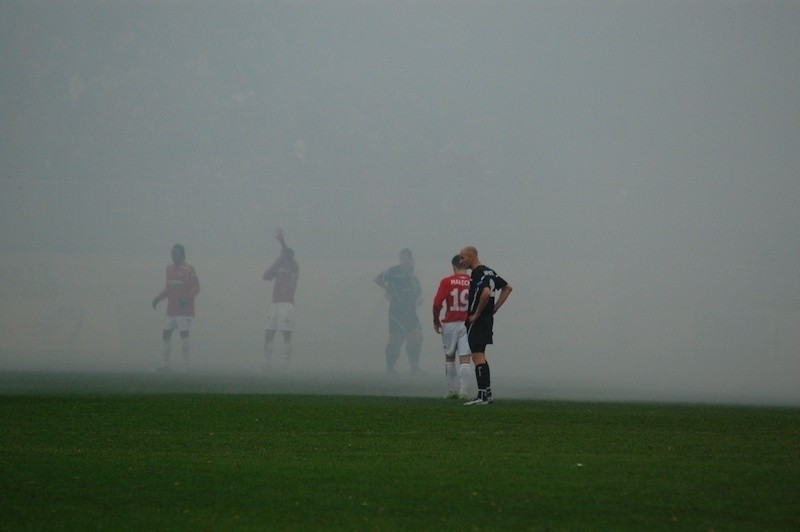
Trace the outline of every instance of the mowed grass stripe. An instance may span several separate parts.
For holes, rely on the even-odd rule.
[[[800,528],[800,409],[684,405],[498,401],[490,406],[469,408],[441,399],[294,395],[102,395],[0,396],[0,528],[95,528],[322,529],[587,529],[700,528],[705,529]]]

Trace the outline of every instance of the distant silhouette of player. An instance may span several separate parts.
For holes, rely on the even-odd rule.
[[[299,267],[294,257],[294,251],[286,245],[283,230],[279,227],[276,232],[276,237],[281,245],[281,255],[265,272],[261,278],[265,281],[274,281],[272,297],[266,329],[264,349],[265,361],[265,371],[270,371],[274,346],[275,331],[281,331],[284,339],[284,369],[288,369],[290,364],[293,350],[292,339],[292,333],[294,326],[294,296],[299,276]]]
[[[166,266],[166,284],[164,288],[151,302],[154,310],[160,301],[166,298],[168,301],[162,337],[163,343],[163,370],[169,370],[170,366],[171,344],[171,337],[174,330],[178,329],[180,333],[184,366],[185,371],[189,369],[190,355],[189,332],[195,312],[194,301],[200,289],[198,278],[193,267],[185,262],[186,253],[184,247],[180,244],[175,244],[171,250],[171,256],[173,263]]]
[[[397,362],[402,344],[406,342],[406,350],[410,365],[411,374],[419,374],[423,373],[419,365],[421,351],[422,335],[421,327],[415,308],[422,303],[420,282],[414,274],[414,260],[410,250],[406,248],[399,253],[399,264],[384,271],[375,278],[374,282],[384,290],[387,298],[390,302],[389,313],[389,338],[385,350],[387,373],[395,373],[395,363]]]

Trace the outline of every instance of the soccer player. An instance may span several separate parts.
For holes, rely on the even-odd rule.
[[[410,249],[406,248],[399,253],[399,264],[392,267],[379,274],[373,281],[382,288],[390,302],[389,313],[389,338],[385,349],[387,373],[395,373],[395,364],[399,357],[401,346],[405,340],[406,350],[412,374],[424,374],[419,365],[421,351],[422,335],[421,325],[416,312],[416,307],[422,303],[420,282],[414,274],[414,260]]]
[[[178,329],[180,333],[184,365],[184,369],[188,371],[190,350],[189,339],[189,331],[192,320],[195,315],[194,300],[200,289],[198,278],[193,267],[185,262],[185,248],[180,244],[175,244],[171,250],[171,256],[173,263],[166,266],[166,284],[164,288],[152,301],[152,307],[155,309],[160,301],[166,298],[168,301],[165,322],[162,335],[164,364],[162,369],[168,371],[170,367],[171,337],[174,330]]]
[[[272,298],[265,334],[264,352],[265,356],[265,371],[270,371],[274,344],[275,331],[281,331],[283,336],[285,358],[283,367],[284,371],[289,367],[293,350],[292,339],[292,333],[294,325],[294,297],[299,276],[299,267],[294,257],[294,251],[286,245],[282,228],[277,228],[276,237],[281,245],[281,255],[265,272],[262,277],[265,282],[274,280]]]
[[[467,269],[461,262],[459,256],[455,255],[451,261],[453,274],[441,280],[433,301],[433,322],[436,333],[441,334],[445,358],[445,373],[449,390],[447,398],[467,399],[468,382],[470,378],[470,350],[465,322],[468,316],[468,303],[470,279]],[[457,373],[455,361],[456,353],[459,357],[459,364]]]
[[[493,328],[494,314],[502,307],[513,288],[501,277],[480,262],[476,247],[468,246],[461,249],[459,253],[459,258],[464,265],[472,270],[469,294],[468,316],[466,322],[472,361],[475,366],[478,394],[474,400],[464,403],[465,406],[486,405],[492,402],[492,395],[489,366],[485,356],[486,346],[493,343]],[[494,294],[498,289],[500,293],[495,301]]]

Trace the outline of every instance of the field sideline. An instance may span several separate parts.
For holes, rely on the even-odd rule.
[[[366,395],[232,393],[160,390],[108,392],[93,388],[26,392],[0,393],[0,529],[34,529],[479,529],[703,529],[800,529],[800,408],[676,404],[500,400],[491,406],[467,408],[445,399]]]

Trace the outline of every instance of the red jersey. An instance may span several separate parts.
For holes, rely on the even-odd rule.
[[[195,316],[194,300],[200,289],[199,281],[193,267],[187,263],[178,264],[169,264],[166,268],[166,283],[165,287],[157,297],[157,300],[168,299],[167,316]],[[181,306],[181,299],[184,299],[184,306]]]
[[[295,260],[281,257],[264,273],[263,278],[266,282],[274,279],[272,301],[275,302],[285,302],[294,303],[294,295],[299,275],[299,266]]]
[[[465,273],[457,273],[441,280],[436,294],[433,301],[433,317],[434,325],[438,327],[442,322],[447,323],[451,322],[466,321],[468,314],[468,300],[470,281],[470,276]],[[444,315],[442,318],[442,309],[444,306]]]

